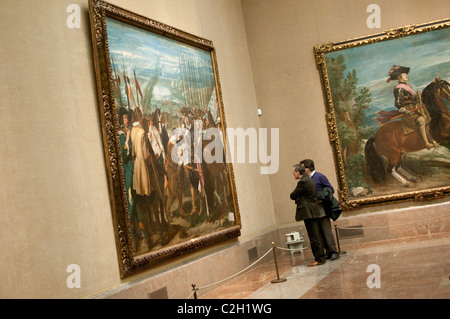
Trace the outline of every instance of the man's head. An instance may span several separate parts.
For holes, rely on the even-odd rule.
[[[298,164],[297,164],[293,166],[293,175],[295,179],[300,179],[303,174],[304,176],[305,171],[304,167]]]
[[[402,74],[398,75],[397,80],[400,82],[406,82],[404,83],[408,82],[409,78],[407,73],[400,73]]]
[[[388,83],[392,80],[396,80],[400,81],[399,77],[402,75],[402,81],[406,82],[407,80],[407,76],[410,70],[410,67],[406,67],[399,65],[393,65],[389,71],[388,74],[389,74],[389,78],[387,79],[387,83]],[[406,81],[405,80],[405,74],[406,76]]]
[[[119,124],[122,126],[128,127],[130,121],[129,114],[128,110],[126,108],[122,107],[119,110]]]
[[[305,171],[309,176],[315,169],[314,161],[310,159],[305,159],[301,161],[300,162],[299,164],[304,167]]]

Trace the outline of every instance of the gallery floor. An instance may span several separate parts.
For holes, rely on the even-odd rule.
[[[306,267],[312,259],[310,249],[306,249],[302,255],[291,256],[289,251],[279,250],[277,254],[279,277],[288,279],[280,283],[271,283],[277,276],[273,253],[269,254],[263,259],[245,272],[232,278],[211,290],[204,292],[200,289],[197,293],[199,299],[318,299],[417,299],[450,299],[450,233],[440,233],[433,235],[427,235],[367,243],[346,245],[341,242],[341,255],[339,259],[332,261],[328,261],[323,265],[312,267]]]

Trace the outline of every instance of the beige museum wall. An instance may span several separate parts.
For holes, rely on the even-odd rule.
[[[259,164],[234,164],[236,183],[243,228],[240,240],[198,253],[126,280],[120,280],[111,214],[99,120],[87,5],[87,0],[3,0],[0,14],[1,38],[0,57],[0,79],[2,148],[0,155],[0,269],[3,276],[0,286],[0,298],[80,298],[114,290],[125,291],[128,286],[142,288],[142,296],[146,297],[150,287],[156,289],[170,281],[187,280],[169,288],[169,296],[183,297],[185,293],[171,295],[179,287],[185,287],[190,279],[180,273],[197,274],[206,285],[216,278],[205,269],[215,270],[219,265],[234,264],[228,275],[243,268],[246,263],[246,250],[256,244],[260,253],[265,252],[267,239],[277,238],[277,227],[288,227],[293,221],[293,208],[288,196],[295,184],[291,174],[291,164],[306,156],[316,159],[318,169],[327,175],[335,186],[336,180],[324,117],[323,99],[312,51],[313,45],[373,33],[365,24],[369,1],[235,0],[109,0],[114,4],[191,33],[212,40],[217,50],[224,104],[229,127],[280,128],[280,170],[271,176],[259,174]],[[445,18],[450,6],[448,1],[384,1],[376,1],[382,7],[382,29]],[[66,7],[71,4],[79,4],[82,14],[81,29],[68,29]],[[70,263],[81,266],[81,289],[67,289],[67,267]],[[262,108],[262,117],[256,116],[256,108]],[[370,212],[387,209],[396,207],[373,208]],[[308,138],[297,139],[298,133]]]
[[[3,0],[0,12],[1,39],[0,56],[0,75],[2,150],[0,154],[0,225],[0,271],[3,275],[0,285],[0,298],[82,298],[136,279],[120,280],[116,253],[99,120],[95,78],[93,65],[87,0]],[[256,100],[240,4],[240,0],[152,0],[111,0],[113,4],[213,41],[218,53],[218,60],[228,127],[260,127],[259,119],[256,114]],[[275,227],[271,190],[268,177],[260,174],[258,165],[235,165],[236,183],[243,227],[241,240]],[[65,11],[70,4],[78,4],[81,9],[81,29],[70,29],[65,25],[69,14]],[[69,264],[78,264],[81,270],[81,289],[68,289],[66,283],[69,274],[66,270]]]
[[[270,176],[275,213],[278,225],[293,223],[294,207],[288,196],[296,184],[292,177],[292,165],[304,158],[315,159],[316,169],[328,176],[333,185],[337,187],[337,178],[325,120],[325,110],[322,90],[313,52],[313,46],[322,43],[340,41],[381,32],[385,30],[412,24],[417,24],[449,18],[450,2],[445,0],[376,0],[285,0],[281,1],[263,0],[241,0],[258,105],[262,110],[261,122],[263,127],[280,127],[280,167],[279,172]],[[374,207],[344,213],[344,217],[402,207],[425,206],[429,203],[410,202],[405,204]],[[370,14],[366,12],[368,5],[373,3],[379,5],[381,12],[381,28],[369,29],[366,22]],[[445,199],[437,202],[449,201]]]

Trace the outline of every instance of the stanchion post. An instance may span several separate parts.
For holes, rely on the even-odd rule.
[[[278,267],[276,253],[275,248],[275,244],[276,243],[272,242],[272,247],[274,258],[276,270],[277,278],[271,281],[271,283],[278,283],[283,282],[287,280],[286,278],[280,278],[279,276],[279,272]]]
[[[192,286],[194,294],[194,299],[198,299],[197,293],[196,284],[192,284]]]
[[[345,251],[341,251],[339,238],[338,229],[337,225],[335,223],[334,227],[335,226],[336,239],[338,247],[338,251],[341,255],[341,253],[344,254],[347,252]]]

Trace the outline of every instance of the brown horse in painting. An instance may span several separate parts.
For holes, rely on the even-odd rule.
[[[404,154],[421,150],[425,148],[425,144],[417,130],[405,136],[401,121],[392,121],[379,128],[375,135],[368,140],[365,147],[365,157],[368,171],[373,181],[377,183],[383,183],[386,178],[386,172],[390,173],[391,175],[405,186],[410,186],[410,182],[414,182],[418,180],[401,166],[402,158]],[[429,124],[431,134],[435,141],[439,143],[450,139],[450,118],[448,109],[443,99],[450,101],[450,87],[449,83],[436,77],[429,85],[425,87],[422,93],[422,99],[431,117],[431,121]],[[388,164],[386,170],[383,157],[387,158]]]

